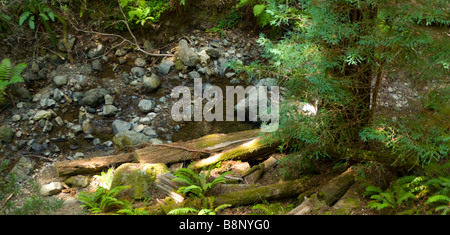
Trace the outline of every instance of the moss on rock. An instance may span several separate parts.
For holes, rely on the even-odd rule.
[[[126,191],[132,198],[137,199],[143,199],[149,194],[151,189],[155,187],[155,181],[158,174],[164,173],[169,170],[166,165],[161,163],[155,164],[128,163],[127,163],[121,165],[115,172],[113,178],[111,187],[113,188],[119,186],[126,186],[128,185],[132,187]]]

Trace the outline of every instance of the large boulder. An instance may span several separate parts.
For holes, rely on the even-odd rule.
[[[132,198],[137,199],[143,199],[149,195],[151,191],[155,188],[155,182],[157,175],[165,173],[168,169],[166,165],[161,163],[155,164],[128,163],[127,163],[125,163],[118,167],[115,172],[112,181],[111,188],[119,186],[132,186],[126,190]]]
[[[197,65],[200,61],[200,57],[190,48],[187,41],[183,39],[181,40],[180,41],[178,47],[178,56],[183,63],[184,65],[192,67]]]
[[[120,133],[115,135],[113,138],[113,143],[119,148],[123,148],[129,146],[137,145],[142,143],[146,143],[150,141],[150,137],[146,136],[145,134],[136,132],[135,131],[131,131],[127,130],[129,131],[124,131]]]

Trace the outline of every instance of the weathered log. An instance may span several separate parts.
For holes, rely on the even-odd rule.
[[[185,142],[180,142],[162,145],[152,145],[135,151],[134,155],[138,162],[143,163],[172,163],[190,160],[196,160],[216,152],[229,149],[245,141],[248,141],[256,138],[261,130],[258,129],[232,133],[228,134],[213,134],[189,141]]]
[[[319,189],[318,197],[324,200],[327,205],[331,206],[339,200],[355,182],[355,177],[356,173],[351,167],[348,169],[343,173],[327,182],[324,186]]]
[[[109,156],[97,157],[87,159],[83,159],[67,161],[56,162],[56,166],[59,176],[69,176],[73,175],[93,173],[101,171],[110,167],[119,165],[125,163],[132,162],[135,160],[132,153],[125,154]]]
[[[246,190],[232,192],[209,197],[205,199],[192,199],[186,200],[181,203],[175,203],[172,198],[166,199],[157,205],[144,208],[148,213],[153,215],[158,214],[165,214],[174,209],[188,207],[199,209],[199,210],[203,208],[205,202],[214,208],[224,204],[229,204],[233,207],[252,204],[267,200],[273,200],[296,196],[309,189],[310,188],[318,185],[320,181],[320,177],[315,176],[315,177],[283,182],[275,184],[253,188]]]
[[[397,156],[392,154],[374,151],[347,148],[338,152],[333,150],[328,150],[327,153],[332,157],[337,158],[344,159],[357,162],[376,162],[385,165],[395,167],[400,167],[400,168],[404,167],[410,169],[420,164],[417,160],[411,157],[407,158],[400,158]]]
[[[259,157],[267,156],[272,153],[276,150],[276,146],[263,141],[260,137],[252,140],[233,148],[211,156],[207,158],[201,160],[193,164],[189,168],[194,170],[209,166],[217,163],[221,161],[230,160],[236,160],[249,161]]]
[[[245,182],[248,184],[254,184],[261,178],[264,173],[265,172],[269,170],[275,166],[280,157],[271,156],[260,164],[254,166],[247,171],[242,174],[242,177],[245,177]]]

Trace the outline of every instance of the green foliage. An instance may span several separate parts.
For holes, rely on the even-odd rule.
[[[11,63],[10,59],[4,58],[0,63],[0,99],[4,94],[5,96],[5,91],[8,87],[10,85],[17,83],[23,82],[23,78],[20,75],[27,66],[27,64],[23,63],[18,64],[13,67],[12,63]]]
[[[269,13],[272,18],[268,23],[273,26],[281,26],[288,29],[280,40],[273,41],[262,34],[257,42],[264,48],[263,57],[268,58],[268,63],[254,62],[249,65],[232,64],[240,72],[246,72],[250,78],[276,77],[280,85],[289,88],[280,107],[280,128],[269,136],[269,140],[282,143],[281,149],[298,150],[309,157],[326,157],[329,149],[337,150],[362,146],[361,141],[377,144],[381,142],[387,144],[380,151],[391,152],[395,155],[400,153],[400,158],[415,156],[425,163],[448,156],[449,144],[448,109],[448,80],[450,44],[443,33],[450,23],[446,9],[447,5],[446,1],[438,1],[419,3],[403,0],[394,3],[382,0],[362,1],[348,0],[326,1],[312,1],[304,0],[276,2],[272,1],[241,0],[240,6],[251,5],[255,14]],[[394,124],[391,119],[373,115],[371,108],[371,83],[377,72],[405,71],[405,76],[411,81],[420,81],[431,84],[440,84],[434,93],[430,93],[424,105],[433,112],[416,113]],[[307,115],[300,111],[303,102],[311,104],[317,111],[317,115]]]
[[[20,16],[19,19],[19,25],[23,25],[25,22],[29,22],[27,23],[30,29],[34,30],[35,28],[35,18],[38,18],[44,25],[48,26],[48,22],[50,19],[53,23],[55,20],[55,15],[53,11],[48,7],[44,1],[34,0],[27,0],[24,5],[23,12]]]
[[[198,174],[191,170],[186,168],[182,168],[178,170],[173,174],[177,177],[171,181],[177,181],[186,183],[189,186],[183,186],[178,189],[178,192],[182,192],[185,195],[191,194],[196,197],[204,198],[208,191],[215,185],[221,183],[225,183],[225,176],[233,172],[226,172],[222,174],[211,182],[209,182],[210,175],[211,171],[210,170],[206,173],[203,171]]]
[[[101,175],[99,176],[98,177],[101,183],[101,185],[100,186],[106,189],[110,189],[112,182],[115,170],[114,168],[110,168],[106,171],[108,172],[101,172]]]
[[[3,160],[5,161],[0,162],[0,214],[7,215],[28,215],[51,214],[56,210],[62,207],[63,201],[59,199],[53,198],[47,198],[40,196],[38,188],[39,188],[38,184],[32,181],[32,196],[26,197],[24,198],[24,202],[19,208],[14,200],[14,196],[20,195],[20,185],[15,176],[14,173],[10,173],[7,178],[2,176],[8,168],[10,163],[8,160]]]
[[[0,33],[7,29],[8,27],[8,25],[11,20],[12,19],[10,15],[5,12],[2,11],[4,10],[0,10]]]
[[[128,188],[127,186],[118,186],[109,190],[102,187],[98,187],[96,191],[90,193],[88,192],[81,192],[78,197],[78,200],[84,204],[80,207],[87,207],[91,213],[101,213],[110,211],[114,207],[120,206],[124,205],[124,201],[117,199],[116,197],[119,193]]]
[[[170,0],[140,0],[136,1],[132,0],[120,0],[120,7],[122,7],[128,15],[128,21],[138,25],[144,26],[147,22],[158,22],[160,17],[163,12],[169,9],[170,5]]]
[[[385,191],[377,187],[370,185],[366,188],[364,195],[369,196],[371,200],[368,205],[369,208],[373,208],[379,210],[391,208],[393,209],[397,209],[401,206],[407,203],[411,200],[416,200],[416,196],[412,192],[415,187],[411,183],[419,177],[413,176],[407,176],[401,178],[394,182],[390,188]]]
[[[223,19],[218,22],[217,26],[214,27],[210,29],[205,30],[210,33],[220,33],[220,34],[223,38],[224,34],[223,29],[230,29],[234,27],[241,19],[241,17],[235,8],[233,8],[227,16]]]
[[[412,201],[419,202],[419,199],[426,199],[425,205],[427,205],[436,212],[442,211],[441,214],[447,214],[450,210],[449,204],[450,200],[450,179],[448,176],[444,177],[432,178],[424,176],[415,176],[411,175],[402,177],[393,182],[390,188],[384,191],[377,187],[370,185],[367,186],[365,193],[366,196],[370,196],[371,201],[369,202],[368,207],[379,210],[384,210],[390,213],[398,211],[404,207],[409,205]]]
[[[232,206],[233,205],[228,204],[224,204],[212,209],[208,209],[204,208],[200,210],[198,210],[194,208],[184,207],[186,208],[180,208],[174,209],[169,212],[168,211],[168,215],[187,215],[191,214],[204,215],[216,215],[216,212],[220,212],[219,211]]]
[[[146,210],[135,208],[133,207],[132,202],[131,202],[127,200],[123,200],[123,202],[122,209],[121,209],[116,212],[120,214],[131,215],[148,215],[148,212],[144,211]]]
[[[261,212],[259,212],[251,213],[254,215],[281,215],[285,214],[291,210],[293,209],[293,204],[288,205],[287,207],[280,203],[272,203],[270,204],[266,202],[263,204],[257,204],[252,207],[252,210],[257,210]]]

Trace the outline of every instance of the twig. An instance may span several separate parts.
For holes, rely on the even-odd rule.
[[[180,149],[192,152],[197,152],[209,154],[213,154],[214,153],[210,151],[202,150],[192,149],[184,147],[172,145],[160,144],[153,144],[153,146],[161,146],[165,147],[174,148]]]
[[[28,157],[34,157],[42,159],[53,162],[57,161],[56,160],[48,158],[43,156],[37,155],[23,155],[21,156]]]
[[[11,193],[6,199],[3,203],[1,207],[0,208],[1,209],[4,207],[9,200],[14,194],[15,193]]]

